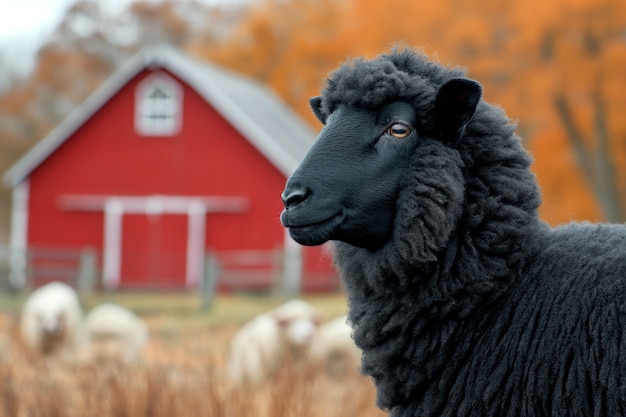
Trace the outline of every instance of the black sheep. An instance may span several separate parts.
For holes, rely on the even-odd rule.
[[[464,71],[435,64],[420,52],[397,50],[372,60],[359,59],[342,66],[332,74],[321,96],[310,100],[315,113],[325,126],[313,146],[287,183],[281,220],[296,241],[309,246],[336,239],[335,260],[345,285],[354,340],[363,352],[362,371],[373,377],[377,388],[377,404],[394,416],[626,416],[626,226],[605,224],[572,224],[552,229],[537,217],[541,193],[529,168],[531,161],[511,123],[500,109],[481,100],[481,85],[466,78]]]

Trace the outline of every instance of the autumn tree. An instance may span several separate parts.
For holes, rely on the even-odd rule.
[[[621,222],[626,220],[624,208],[626,190],[624,180],[625,169],[624,152],[626,148],[626,127],[623,117],[626,101],[624,95],[626,88],[626,4],[616,0],[606,0],[590,3],[582,7],[573,5],[566,9],[563,17],[548,31],[551,53],[546,58],[549,64],[555,65],[560,70],[552,100],[560,123],[581,169],[600,205],[604,216],[608,221]]]
[[[340,20],[346,17],[346,0],[257,0],[248,8],[238,27],[218,44],[203,48],[199,46],[193,49],[196,54],[206,59],[256,79],[272,87],[289,105],[295,109],[306,119],[313,123],[315,119],[308,109],[308,97],[318,93],[326,74],[340,62],[346,60],[347,39],[342,33],[345,29],[344,23]]]

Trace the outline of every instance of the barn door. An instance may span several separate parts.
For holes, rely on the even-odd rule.
[[[174,288],[181,288],[185,287],[186,261],[187,223],[187,216],[182,214],[145,214],[128,214],[124,216],[122,229],[121,268],[121,286],[127,288],[147,288],[151,289]]]

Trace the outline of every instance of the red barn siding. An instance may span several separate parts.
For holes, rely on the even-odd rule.
[[[28,245],[38,247],[76,247],[91,246],[101,251],[103,246],[103,214],[98,212],[65,211],[59,208],[59,195],[122,195],[135,196],[164,195],[199,196],[245,196],[248,200],[248,210],[244,213],[209,213],[206,219],[206,248],[218,250],[255,249],[274,249],[283,246],[284,232],[279,222],[281,207],[279,197],[286,178],[218,113],[191,88],[171,74],[183,87],[183,112],[182,129],[172,137],[146,137],[136,134],[134,127],[135,86],[151,72],[143,71],[124,87],[38,167],[30,174]],[[169,283],[184,279],[184,257],[187,234],[187,216],[162,214],[159,218],[128,214],[123,216],[122,278],[126,284],[140,284],[154,278]],[[329,260],[322,264],[308,260],[310,268],[328,276]],[[167,255],[149,267],[143,267],[153,261],[155,250]],[[320,249],[311,249],[309,257],[320,259]],[[151,237],[159,233],[158,246]]]

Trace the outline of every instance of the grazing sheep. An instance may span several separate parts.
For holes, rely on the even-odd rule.
[[[312,360],[322,365],[330,376],[336,378],[344,376],[352,372],[358,371],[361,361],[361,352],[356,346],[351,335],[352,329],[347,322],[347,316],[343,315],[320,325],[311,344],[310,351]]]
[[[228,366],[229,373],[235,383],[239,385],[256,385],[268,379],[283,365],[290,365],[303,361],[308,355],[307,351],[314,336],[320,315],[316,309],[302,300],[292,300],[271,311],[258,316],[241,327],[234,336],[232,341]]]
[[[345,285],[354,339],[363,352],[362,371],[375,379],[378,405],[394,416],[613,416],[626,414],[626,227],[622,225],[574,223],[552,229],[538,218],[541,192],[529,167],[532,161],[503,111],[481,99],[481,85],[465,77],[464,71],[443,66],[412,50],[396,50],[371,60],[358,59],[337,69],[331,76],[321,96],[311,100],[314,112],[325,125],[309,152],[288,181],[282,197],[285,207],[280,219],[295,240],[309,246],[337,239],[335,260]]]
[[[33,291],[23,305],[20,318],[20,329],[22,338],[26,345],[38,352],[45,354],[72,354],[81,346],[83,339],[82,327],[83,311],[76,293],[73,288],[63,283],[57,282],[52,282]]]
[[[93,308],[87,315],[85,319],[85,329],[87,345],[87,359],[97,361],[112,360],[127,364],[135,362],[141,358],[142,350],[148,339],[148,330],[142,319],[129,309],[113,303],[104,303]]]

